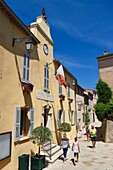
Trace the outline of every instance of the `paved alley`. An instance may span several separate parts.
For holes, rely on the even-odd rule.
[[[68,152],[68,159],[65,164],[60,159],[56,160],[53,164],[49,164],[48,167],[45,168],[45,170],[75,170],[73,169],[82,170],[113,170],[113,144],[111,143],[106,143],[99,141],[97,142],[96,147],[97,148],[93,149],[91,147],[91,142],[85,141],[85,139],[81,139],[83,140],[79,140],[80,145],[81,149],[81,151],[79,160],[78,164],[77,162],[75,167],[72,162],[73,157],[73,153],[70,148]]]

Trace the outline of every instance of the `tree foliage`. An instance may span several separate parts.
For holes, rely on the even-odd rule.
[[[71,125],[68,123],[65,122],[61,124],[59,130],[62,132],[70,132],[71,130]]]
[[[85,120],[85,123],[88,125],[90,121],[89,114],[86,108]]]
[[[95,110],[98,120],[100,121],[104,120],[102,119],[105,118],[105,112],[106,104],[105,104],[101,102],[97,103],[95,106]]]
[[[108,85],[108,84],[104,82],[100,79],[96,85],[96,87],[98,95],[98,103],[101,102],[105,104],[106,103],[110,102],[110,100],[112,97],[112,93],[111,89]]]
[[[45,142],[49,141],[51,138],[52,137],[50,129],[44,126],[40,126],[36,127],[34,130],[33,128],[31,140],[34,144],[41,145]]]
[[[106,105],[105,112],[105,116],[108,120],[109,119],[113,120],[113,102],[112,101],[110,102]]]
[[[112,119],[113,119],[113,104],[112,93],[111,89],[108,85],[108,84],[104,82],[100,79],[96,85],[97,92],[98,96],[98,98],[97,102],[95,106],[95,110],[98,120],[103,121],[103,118]]]

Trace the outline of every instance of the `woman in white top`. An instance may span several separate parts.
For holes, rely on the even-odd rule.
[[[74,165],[76,165],[75,162],[77,161],[78,162],[79,155],[80,151],[80,146],[77,140],[77,137],[75,137],[75,140],[72,145],[72,150],[74,153]]]

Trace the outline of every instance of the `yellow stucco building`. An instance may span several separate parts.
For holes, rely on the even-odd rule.
[[[55,60],[53,54],[53,46],[54,44],[50,32],[50,28],[44,16],[41,16],[36,19],[36,22],[32,23],[28,29],[7,5],[4,1],[0,1],[0,22],[2,25],[0,28],[0,85],[1,89],[0,98],[0,148],[2,148],[0,152],[0,169],[7,170],[18,170],[18,157],[23,154],[27,154],[31,155],[37,153],[37,146],[33,145],[30,139],[32,132],[33,128],[42,125],[47,127],[51,130],[53,138],[52,143],[59,145],[60,134],[59,131],[59,127],[62,122],[67,122],[71,124],[72,130],[68,134],[68,138],[72,141],[76,134],[76,121],[77,116],[76,109],[76,88],[77,80],[67,69],[63,67],[67,85],[67,89],[63,86],[59,85],[58,81],[55,76],[55,73],[61,63]],[[32,52],[25,49],[25,44],[26,40],[32,40],[34,47]],[[65,100],[61,100],[60,97],[61,93],[65,96]]]

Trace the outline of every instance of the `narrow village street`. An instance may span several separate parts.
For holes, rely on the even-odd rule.
[[[81,147],[81,151],[79,160],[78,164],[77,162],[75,167],[72,162],[73,157],[73,153],[70,148],[68,152],[68,159],[65,164],[60,159],[56,160],[53,164],[49,164],[48,167],[45,168],[45,170],[75,170],[73,169],[82,170],[113,170],[113,143],[105,143],[101,141],[97,141],[96,148],[94,149],[91,148],[91,141],[86,141],[86,137],[84,134],[82,139],[79,139],[80,147]]]

